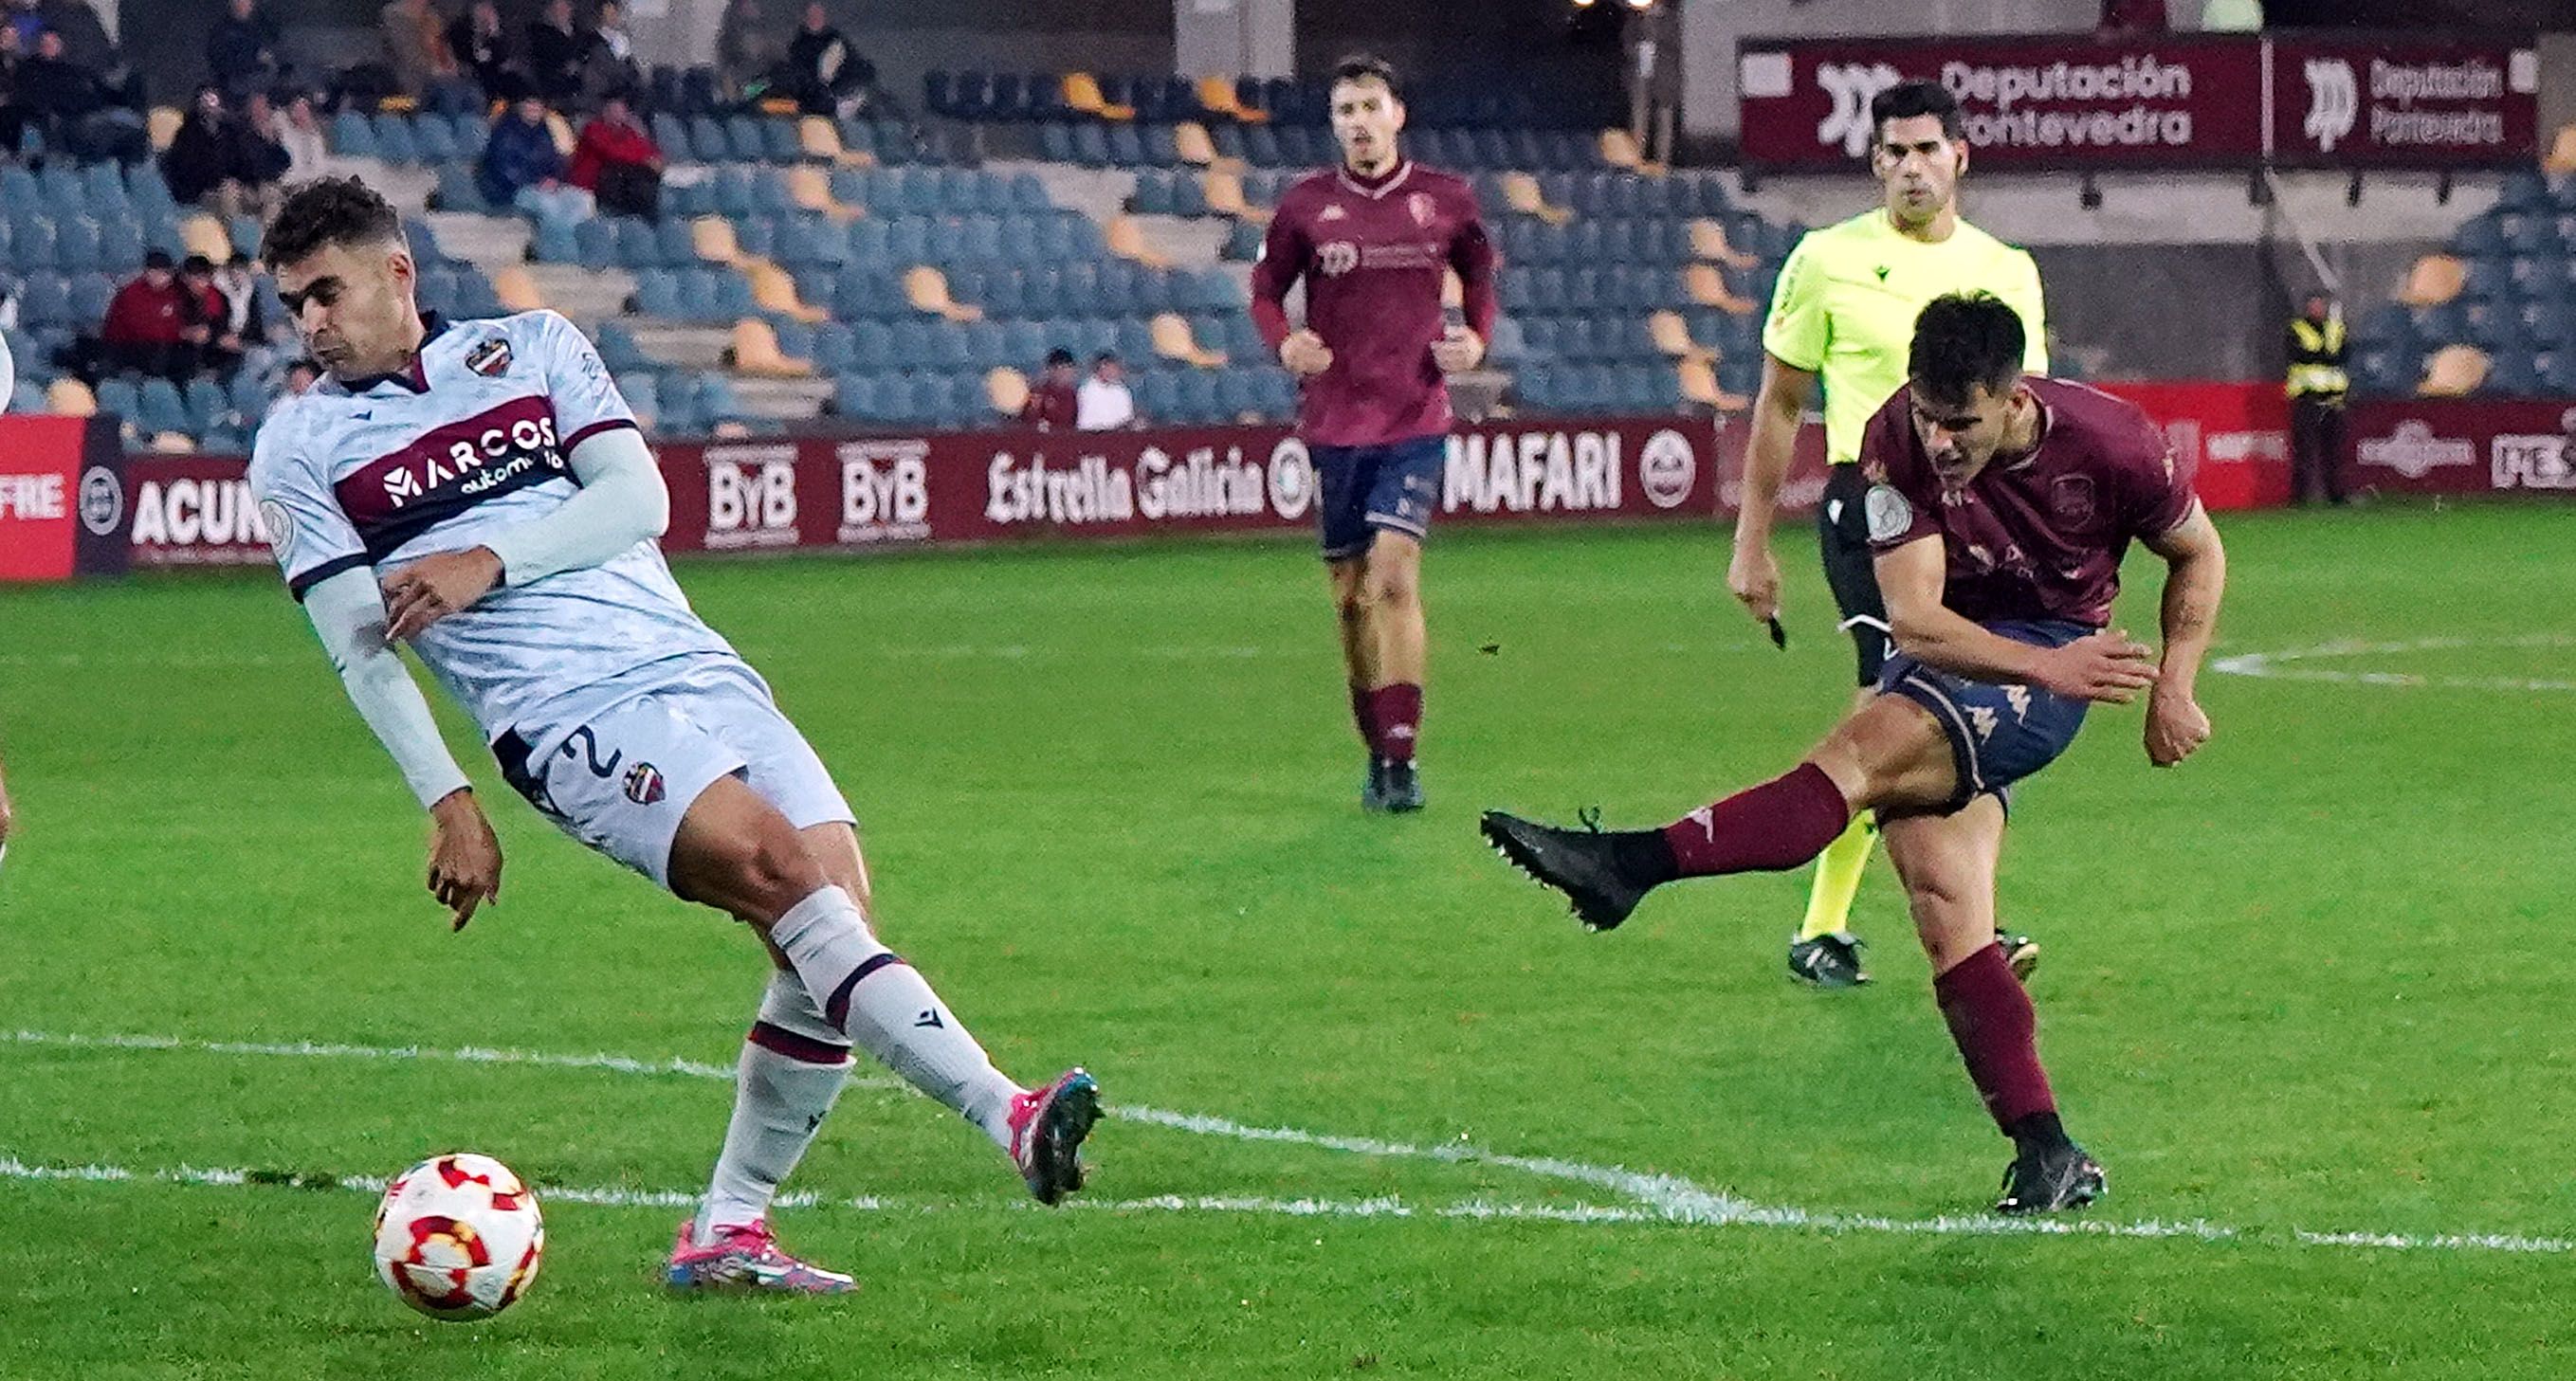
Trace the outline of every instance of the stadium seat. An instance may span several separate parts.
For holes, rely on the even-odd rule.
[[[2490,369],[2488,357],[2473,346],[2451,343],[2435,351],[2427,361],[2425,376],[2416,391],[2422,397],[2458,397],[2476,393]]]

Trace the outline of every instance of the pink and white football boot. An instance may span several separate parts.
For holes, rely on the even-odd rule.
[[[1009,1113],[1010,1153],[1031,1193],[1043,1204],[1053,1205],[1083,1186],[1086,1171],[1077,1152],[1100,1115],[1097,1084],[1087,1072],[1076,1066],[1042,1088],[1014,1096]]]
[[[668,1286],[678,1292],[732,1291],[824,1295],[852,1292],[858,1288],[851,1276],[822,1269],[787,1254],[779,1247],[765,1219],[746,1225],[720,1228],[714,1241],[703,1247],[695,1245],[694,1219],[683,1221],[667,1269]]]

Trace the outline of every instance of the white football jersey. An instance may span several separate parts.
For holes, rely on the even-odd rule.
[[[589,342],[566,318],[543,309],[499,319],[447,322],[431,317],[421,352],[402,373],[375,379],[324,379],[303,395],[281,401],[259,430],[248,476],[278,563],[295,597],[330,575],[364,566],[383,574],[421,557],[479,546],[498,530],[544,516],[579,491],[566,457],[583,438],[636,421]],[[600,709],[679,677],[703,655],[735,656],[730,646],[694,614],[653,541],[643,541],[606,563],[494,589],[468,608],[438,620],[412,641],[417,655],[493,741],[523,724],[538,751]]]

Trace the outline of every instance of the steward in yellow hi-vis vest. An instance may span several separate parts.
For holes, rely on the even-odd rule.
[[[2337,505],[2346,502],[2342,471],[2346,437],[2344,406],[2350,382],[2346,369],[2348,348],[2344,323],[2324,295],[2311,295],[2301,316],[2293,319],[2288,328],[2286,392],[2291,404],[2294,496],[2302,505],[2320,496]]]

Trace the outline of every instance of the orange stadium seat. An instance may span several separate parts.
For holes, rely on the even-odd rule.
[[[2446,254],[2432,254],[2419,259],[2410,271],[2397,296],[2397,301],[2410,306],[2435,306],[2452,301],[2459,296],[2465,281],[2465,266],[2460,259]]]
[[[2490,366],[2489,356],[2475,347],[2463,344],[2451,344],[2436,350],[2427,363],[2426,375],[2416,391],[2421,397],[2461,397],[2474,393],[2485,380]]]
[[[1015,368],[1004,366],[990,370],[985,379],[987,400],[993,412],[1006,417],[1017,417],[1026,405],[1030,392],[1030,387],[1025,375]]]

